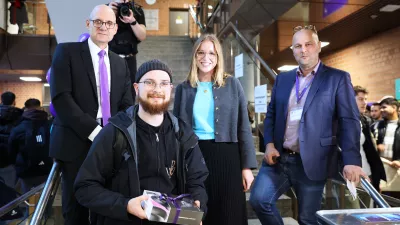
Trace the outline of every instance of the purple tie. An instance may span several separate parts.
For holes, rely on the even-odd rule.
[[[108,120],[111,116],[110,106],[109,91],[108,77],[107,68],[104,61],[105,50],[101,50],[98,54],[100,59],[99,60],[99,74],[100,86],[101,106],[103,122],[103,126],[105,126],[108,122]]]

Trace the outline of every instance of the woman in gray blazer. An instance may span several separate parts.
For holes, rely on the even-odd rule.
[[[185,81],[177,86],[175,95],[174,108],[174,114],[193,126],[194,131],[199,138],[199,145],[209,170],[209,176],[206,182],[207,193],[209,198],[207,215],[203,225],[216,225],[233,224],[238,225],[247,224],[245,193],[250,187],[254,178],[250,170],[257,167],[254,145],[247,113],[247,103],[242,86],[237,79],[224,72],[224,63],[221,45],[215,35],[205,34],[198,39],[193,48],[190,73]]]

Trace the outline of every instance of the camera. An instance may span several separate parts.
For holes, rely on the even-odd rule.
[[[130,11],[131,9],[135,16],[134,2],[129,2],[131,1],[124,3],[118,3],[118,13],[120,17],[127,16],[131,15],[130,14]]]

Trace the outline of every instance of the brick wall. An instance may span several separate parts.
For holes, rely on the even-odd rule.
[[[16,106],[20,108],[24,106],[25,101],[30,98],[36,98],[43,102],[43,83],[36,83],[16,82],[0,82],[0,93],[2,93],[6,91],[10,91],[14,93],[16,96]]]
[[[385,95],[391,95],[395,96],[395,79],[400,77],[400,27],[399,27],[377,35],[373,37],[328,55],[322,56],[322,61],[327,65],[349,72],[351,76],[353,85],[360,85],[367,88],[369,92],[369,101],[374,101],[378,100]]]

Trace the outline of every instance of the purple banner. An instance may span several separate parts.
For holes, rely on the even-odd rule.
[[[348,0],[324,0],[323,7],[323,18],[325,18],[338,10],[348,3]]]

